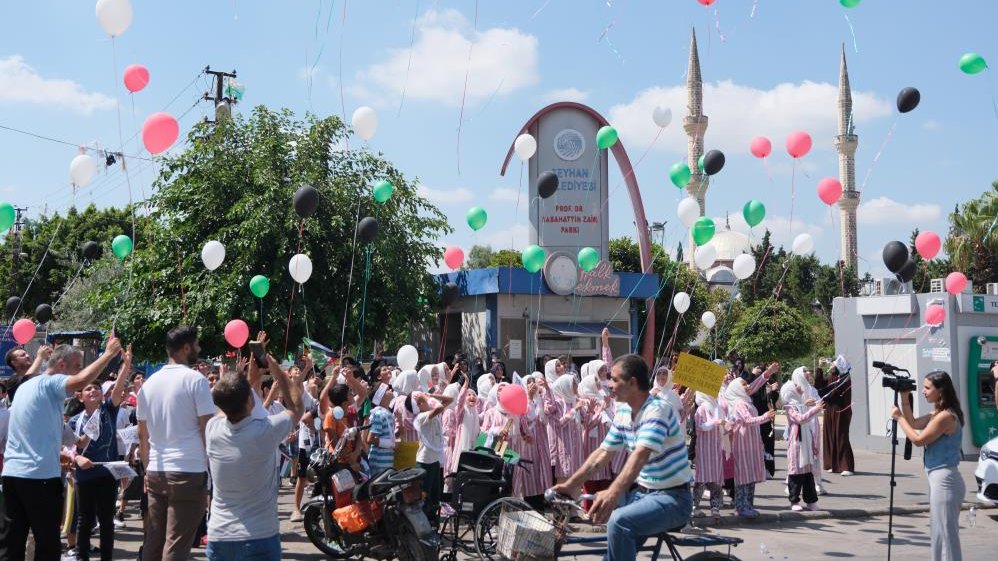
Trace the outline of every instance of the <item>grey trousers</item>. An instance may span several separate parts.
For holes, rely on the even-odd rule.
[[[956,466],[938,468],[928,472],[929,490],[931,546],[933,561],[962,561],[962,557],[959,536],[959,523],[961,504],[966,492],[966,486]]]

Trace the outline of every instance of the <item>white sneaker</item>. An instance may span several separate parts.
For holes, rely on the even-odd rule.
[[[820,486],[816,486],[816,491],[818,495],[827,495],[827,491],[821,486],[819,485]]]
[[[796,503],[791,506],[791,510],[795,512],[803,511],[805,509],[799,504]]]
[[[113,524],[115,528],[124,528],[125,524],[123,520],[119,520],[116,516],[113,520]]]
[[[847,470],[842,472],[841,471],[841,475],[846,477],[854,475],[854,472],[852,471]]]
[[[63,553],[61,557],[61,561],[79,561],[75,551],[68,551]]]
[[[785,485],[784,490],[784,494],[787,496],[789,496],[789,489],[787,485]]]
[[[828,473],[833,473],[833,469],[826,469],[825,471]]]

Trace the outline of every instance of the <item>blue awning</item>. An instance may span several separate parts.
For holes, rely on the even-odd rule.
[[[558,335],[571,337],[584,336],[600,336],[604,328],[609,329],[609,336],[613,338],[625,338],[630,339],[631,335],[617,327],[595,322],[557,322],[541,321],[540,326],[554,332]]]

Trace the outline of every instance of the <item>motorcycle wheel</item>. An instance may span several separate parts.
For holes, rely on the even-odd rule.
[[[323,526],[322,513],[322,509],[315,507],[305,509],[303,523],[306,534],[312,544],[325,554],[335,559],[348,559],[354,556],[351,548],[343,546],[339,540],[339,536],[338,532],[331,536],[326,536]]]
[[[419,539],[412,527],[408,524],[401,524],[397,538],[397,556],[400,561],[438,561],[438,557],[439,553],[437,549],[424,545]]]

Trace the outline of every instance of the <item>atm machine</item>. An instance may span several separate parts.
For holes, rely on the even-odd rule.
[[[970,339],[967,367],[968,393],[967,416],[974,446],[980,447],[998,434],[998,410],[996,406],[995,381],[991,371],[991,365],[998,360],[998,337],[974,337]]]

